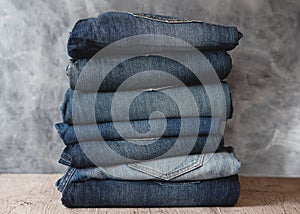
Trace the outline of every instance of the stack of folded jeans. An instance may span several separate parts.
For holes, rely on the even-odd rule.
[[[69,36],[68,45],[68,54],[71,58],[67,70],[70,84],[61,107],[63,122],[55,125],[59,134],[66,146],[58,162],[68,166],[66,173],[56,184],[58,190],[62,192],[62,203],[68,207],[148,207],[179,206],[232,206],[238,201],[240,187],[237,174],[241,165],[234,153],[233,148],[224,146],[223,132],[226,121],[232,117],[232,102],[228,84],[224,81],[232,67],[231,59],[227,52],[237,46],[242,34],[234,27],[215,25],[195,20],[173,17],[148,14],[137,14],[117,12],[107,12],[96,17],[80,20],[76,23]]]

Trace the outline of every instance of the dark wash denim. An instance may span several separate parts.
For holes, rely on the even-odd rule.
[[[168,118],[189,117],[208,117],[212,116],[222,118],[230,119],[232,116],[233,110],[230,91],[227,83],[223,82],[222,86],[218,85],[210,85],[204,86],[200,85],[184,87],[174,87],[165,89],[150,91],[143,91],[130,103],[129,114],[129,120],[143,120],[148,119],[153,112],[158,111],[163,113],[163,117],[161,114],[151,118],[154,119]],[[133,97],[138,91],[125,91],[98,93],[97,92],[95,101],[95,93],[83,93],[76,90],[68,89],[65,95],[63,103],[61,107],[63,122],[72,125],[75,117],[76,124],[86,124],[95,122],[99,123],[112,121],[112,101],[116,93],[124,100],[119,100],[117,111],[114,112],[115,121],[128,121],[128,115],[125,111],[128,107],[125,102],[129,97]],[[220,87],[223,87],[225,104],[217,96],[224,96],[221,94],[213,94],[213,100],[210,100],[206,90],[208,88],[214,92],[216,91],[220,91]],[[172,94],[172,96],[181,99],[181,104],[185,110],[185,112],[180,112],[178,106],[179,103],[176,103],[172,97],[167,94]],[[186,87],[192,95],[194,100],[190,100],[191,98],[186,96]],[[191,102],[194,102],[198,109],[192,109]],[[211,106],[214,106],[215,110],[214,115],[212,115]],[[94,106],[93,112],[86,106]],[[76,92],[76,98],[73,104],[73,94],[75,95]],[[78,114],[73,114],[74,107],[77,113]]]
[[[178,138],[163,138],[156,141],[150,145],[143,146],[129,143],[126,141],[112,141],[100,142],[94,141],[77,144],[66,146],[60,157],[59,163],[72,167],[79,168],[83,168],[99,166],[110,166],[120,164],[134,163],[138,162],[142,160],[150,160],[164,154],[173,146],[177,139]],[[220,136],[213,136],[207,137],[201,136],[196,139],[193,145],[192,151],[189,153],[191,154],[212,153],[217,152],[224,151],[224,139]],[[97,153],[97,146],[101,146],[101,144],[107,143],[112,150],[125,157],[130,158],[125,162],[121,162],[118,160],[112,160],[108,157],[103,160],[97,162],[97,160],[92,162],[82,149],[80,145],[84,143],[89,143],[93,151]],[[187,155],[180,150],[175,153],[166,155],[167,157]],[[181,140],[187,144],[191,143],[191,137],[182,137]]]
[[[204,117],[200,118],[166,118],[166,126],[165,130],[161,136],[159,135],[164,127],[162,125],[164,121],[163,119],[145,120],[129,121],[133,127],[137,132],[130,132],[125,128],[117,131],[115,128],[114,123],[110,122],[97,124],[99,132],[104,140],[115,140],[134,139],[138,139],[139,137],[138,133],[143,133],[145,138],[159,138],[176,137],[180,135],[183,136],[201,136],[210,134],[215,135],[220,134],[221,130],[221,121],[217,118],[212,118]],[[75,127],[64,123],[57,123],[55,126],[57,130],[65,145],[70,145],[78,143],[78,139],[76,135]],[[84,130],[80,132],[80,137],[81,141],[87,141],[102,140],[98,138],[98,134],[93,131],[92,125],[88,124],[78,125],[79,129]],[[199,132],[194,132],[195,130],[187,128],[183,129],[181,126],[181,121],[185,119],[185,124],[189,124],[191,128],[199,123]],[[118,126],[122,128],[122,124],[127,122],[117,122]],[[151,132],[149,122],[151,122]]]
[[[177,38],[189,43],[200,50],[230,50],[236,47],[240,38],[242,37],[242,33],[239,32],[236,27],[211,24],[199,21],[180,18],[157,15],[145,14],[138,14],[119,12],[108,12],[100,15],[96,18],[91,18],[79,20],[75,25],[69,35],[67,47],[68,55],[73,58],[90,58],[102,48],[116,41],[136,35],[149,34],[163,35]]]
[[[129,181],[107,180],[100,181],[98,180],[91,180],[83,182],[73,183],[68,184],[62,191],[62,204],[68,207],[141,207],[173,207],[196,206],[232,206],[236,204],[240,193],[240,186],[237,174],[233,176],[215,179],[192,182],[168,182],[146,181]]]
[[[152,55],[147,56],[137,56],[124,61],[112,69],[108,75],[104,79],[101,86],[97,78],[89,77],[85,71],[85,75],[80,82],[81,83],[76,85],[77,81],[83,70],[88,62],[88,59],[70,60],[67,70],[67,75],[69,76],[70,88],[78,90],[86,92],[95,91],[95,89],[99,88],[99,92],[116,91],[121,83],[130,77],[140,72],[145,71],[156,70],[163,71],[172,75],[179,79],[186,85],[194,85],[201,84],[197,77],[199,74],[196,75],[185,66],[174,60],[162,56]],[[231,58],[225,51],[220,51],[216,52],[203,52],[204,57],[202,57],[200,61],[194,58],[193,54],[189,53],[181,53],[185,54],[187,59],[197,65],[198,67],[196,71],[205,75],[211,75],[211,72],[216,72],[220,80],[225,79],[229,73],[232,67]],[[161,75],[155,74],[155,78],[147,78],[147,82],[142,82],[138,80],[132,80],[132,84],[128,85],[124,90],[131,90],[151,88],[157,88],[176,85],[176,82],[171,79]],[[107,64],[114,64],[115,61],[118,60],[118,56],[112,56],[108,57],[102,58],[99,57],[95,59],[93,66],[96,71],[101,75],[104,76],[104,72]],[[212,68],[207,67],[207,62],[211,64]]]

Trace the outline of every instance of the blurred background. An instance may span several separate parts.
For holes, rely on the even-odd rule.
[[[241,175],[300,177],[300,37],[300,0],[294,0],[185,0],[74,0],[45,0],[41,1],[27,0],[0,0],[0,106],[0,173],[61,173],[66,168],[57,162],[63,148],[63,144],[54,127],[54,123],[61,121],[59,108],[68,85],[65,69],[68,62],[66,47],[68,34],[78,19],[96,16],[101,13],[109,11],[141,12],[184,17],[225,25],[235,25],[244,35],[238,47],[230,53],[233,59],[233,69],[227,80],[232,90],[234,110],[234,118],[228,122],[225,132],[225,145],[234,146],[238,157],[242,162]]]

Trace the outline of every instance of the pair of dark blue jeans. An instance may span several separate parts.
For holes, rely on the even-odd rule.
[[[84,207],[174,207],[197,206],[231,206],[235,205],[238,199],[240,191],[240,186],[237,175],[233,175],[233,176],[222,178],[192,182],[169,182],[147,181],[140,181],[98,180],[91,180],[83,182],[76,182],[68,184],[62,191],[62,203],[67,207],[79,207],[77,208]]]
[[[210,51],[215,50],[230,50],[236,47],[240,38],[242,37],[242,33],[239,32],[236,27],[211,24],[199,21],[173,17],[149,14],[140,14],[117,12],[108,12],[100,15],[96,18],[91,18],[79,20],[75,25],[70,33],[67,47],[69,56],[76,59],[81,58],[89,58],[91,57],[100,50],[110,44],[122,39],[138,35],[163,35],[176,38],[185,41],[200,50],[206,50]],[[185,50],[185,46],[178,45],[178,51]],[[145,43],[148,41],[140,41]],[[135,46],[134,48],[139,48]]]
[[[199,52],[198,54],[187,52],[180,53],[180,56],[177,60],[168,58],[160,55],[151,55],[135,56],[129,57],[123,60],[121,56],[115,55],[111,56],[93,57],[93,59],[84,59],[70,60],[67,69],[67,75],[69,79],[71,89],[75,89],[84,92],[90,92],[96,89],[100,92],[105,92],[116,91],[121,84],[131,77],[130,84],[123,88],[123,90],[136,90],[154,88],[159,88],[169,86],[176,86],[177,82],[165,75],[165,76],[158,73],[149,72],[152,71],[161,71],[174,77],[181,81],[187,86],[200,84],[206,78],[200,79],[197,77],[205,77],[210,76],[212,72],[216,74],[218,80],[222,80],[226,78],[231,70],[232,64],[230,56],[224,51],[215,51],[213,52]],[[132,79],[132,77],[141,72],[143,72],[143,77],[136,79]],[[106,72],[107,66],[117,64],[107,74]],[[194,67],[193,72],[184,64],[189,64]],[[148,71],[149,73],[149,77],[144,73]],[[100,85],[100,78],[103,78],[103,80]],[[88,73],[91,69],[94,72]],[[180,57],[182,61],[178,63]],[[140,81],[145,79],[148,81]]]
[[[140,135],[138,134],[143,133],[143,137],[148,138],[156,138],[160,136],[161,138],[176,137],[180,134],[183,136],[207,136],[209,133],[213,135],[217,135],[221,133],[221,123],[220,119],[216,118],[203,117],[201,118],[174,118],[147,120],[142,120],[130,121],[131,125],[137,132],[128,132],[128,129],[125,128],[124,124],[129,122],[114,122],[99,123],[97,124],[98,132],[95,132],[92,124],[83,124],[76,127],[65,123],[57,123],[55,126],[60,136],[66,145],[72,145],[78,143],[79,141],[77,137],[78,131],[74,129],[80,129],[80,138],[81,142],[90,141],[95,141],[100,140],[97,135],[100,133],[102,137],[102,140],[109,140],[107,141],[115,140],[134,139],[138,139]],[[181,126],[182,122],[188,124],[187,128],[183,129]],[[199,129],[195,130],[188,128],[198,125],[199,123]],[[118,130],[115,129],[116,123],[117,123]],[[166,124],[164,127],[164,122]]]
[[[133,163],[145,160],[150,160],[165,154],[167,152],[173,147],[177,140],[182,141],[183,147],[192,147],[190,154],[212,153],[222,151],[224,150],[224,139],[220,136],[212,136],[208,137],[202,136],[198,136],[195,141],[191,141],[195,139],[190,137],[172,138],[164,138],[156,140],[152,143],[147,145],[139,145],[126,141],[101,141],[103,142],[96,141],[84,142],[66,146],[60,157],[59,163],[72,167],[79,168],[84,168],[102,165],[106,166],[129,163]],[[104,145],[104,144],[108,145],[112,152],[119,154],[124,157],[128,158],[125,163],[123,159],[111,159],[107,153],[105,157],[100,156],[93,159],[91,158],[100,154]],[[178,149],[164,157],[171,157],[184,155],[188,155],[184,149]]]

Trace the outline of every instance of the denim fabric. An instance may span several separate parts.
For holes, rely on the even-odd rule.
[[[189,43],[197,48],[201,50],[219,50],[223,49],[228,50],[232,49],[238,45],[238,42],[242,35],[237,29],[236,27],[216,25],[194,20],[182,19],[182,18],[145,14],[137,14],[118,12],[108,12],[100,15],[96,18],[91,18],[79,20],[75,25],[69,35],[67,47],[69,56],[73,58],[90,58],[102,48],[118,40],[136,35],[149,34],[171,36]]]
[[[237,203],[240,191],[240,186],[237,175],[229,177],[207,180],[192,182],[169,182],[147,181],[128,181],[106,180],[101,181],[93,180],[82,182],[71,183],[62,190],[62,204],[68,207],[171,207],[194,206],[232,206]]]
[[[98,166],[109,166],[118,164],[122,164],[133,163],[143,160],[149,160],[160,156],[164,154],[173,146],[177,139],[178,138],[162,138],[150,144],[146,145],[136,145],[142,141],[137,139],[136,144],[130,142],[124,141],[112,141],[100,142],[94,141],[77,144],[66,146],[60,158],[59,163],[69,166],[77,168],[82,168]],[[194,143],[194,138],[186,137],[182,137],[180,138],[182,145],[193,146],[190,154],[210,153],[223,150],[224,141],[222,137],[216,136],[212,136],[210,137],[198,137]],[[102,159],[97,162],[97,160],[92,162],[82,149],[80,145],[85,144],[89,144],[90,148],[89,152],[95,152],[96,154],[105,142],[112,150],[121,155],[128,158],[127,162],[121,162],[118,160],[113,160],[107,155],[104,160]],[[166,155],[166,157],[171,157],[175,156],[186,155],[183,149],[175,152],[175,153]]]
[[[204,86],[200,85],[185,87],[176,87],[151,91],[141,91],[135,98],[137,91],[119,91],[115,93],[110,92],[102,93],[85,93],[75,90],[68,89],[65,95],[64,101],[61,107],[63,122],[68,124],[72,124],[75,118],[77,124],[92,123],[96,121],[97,123],[106,122],[111,122],[113,116],[115,121],[128,121],[128,111],[126,114],[126,109],[129,110],[129,120],[143,120],[148,119],[153,112],[159,111],[164,114],[153,115],[152,119],[187,117],[199,117],[213,116],[221,118],[231,118],[233,110],[231,100],[231,95],[229,89],[228,84],[224,82],[221,87],[220,85],[212,85]],[[123,99],[117,100],[118,104],[117,109],[112,113],[112,102],[115,95]],[[213,97],[211,101],[207,93],[207,89],[213,93]],[[192,95],[194,100],[187,96],[187,89]],[[131,97],[135,97],[129,106],[128,108],[128,101]],[[179,105],[183,106],[184,112],[180,112]],[[211,106],[215,109],[214,115],[212,115]],[[72,114],[75,107],[78,114]],[[196,105],[199,109],[194,109],[192,104]],[[181,101],[180,103],[174,101],[174,98]],[[76,95],[76,98],[73,104],[73,96]],[[95,108],[91,112],[91,106]],[[220,100],[221,96],[225,101]]]
[[[110,73],[106,75],[104,72],[107,64],[115,64],[114,61],[116,61],[118,56],[113,56],[102,58],[97,58],[93,64],[94,67],[88,69],[96,69],[99,73],[101,75],[105,76],[101,86],[97,78],[96,79],[92,74],[90,78],[86,72],[87,78],[86,76],[81,80],[80,84],[76,85],[77,81],[83,70],[88,62],[88,59],[70,60],[69,64],[66,70],[69,77],[70,84],[70,88],[74,89],[78,90],[86,92],[95,91],[95,88],[99,88],[99,91],[104,92],[117,90],[119,85],[127,79],[139,72],[154,70],[164,71],[174,76],[180,80],[186,85],[196,85],[201,83],[196,76],[200,76],[200,75],[192,73],[187,67],[174,60],[165,57],[152,55],[146,56],[138,56],[124,61],[112,69]],[[198,66],[196,71],[201,73],[206,76],[211,74],[211,72],[215,72],[221,80],[225,79],[231,70],[232,65],[230,56],[224,51],[217,52],[203,52],[204,57],[202,57],[200,61],[191,54],[187,53],[181,53],[186,55],[186,59],[192,62]],[[138,79],[133,79],[130,84],[123,90],[131,90],[153,88],[159,88],[169,86],[174,86],[178,83],[172,79],[166,77],[166,76],[154,74],[156,78],[147,78],[147,81],[142,82]],[[207,63],[210,63],[211,67],[207,66]]]
[[[114,123],[110,122],[97,124],[99,132],[101,133],[102,139],[97,138],[99,134],[94,132],[94,130],[90,124],[86,124],[78,126],[82,133],[80,139],[82,141],[110,140],[138,139],[139,137],[139,133],[143,133],[143,138],[158,138],[175,137],[179,136],[179,131],[182,136],[199,136],[211,134],[216,135],[220,134],[221,130],[221,121],[217,118],[204,118],[170,118],[166,119],[166,128],[164,125],[165,120],[162,119],[146,120],[131,121],[131,124],[137,132],[129,132],[122,123],[129,123],[127,122],[116,122],[120,128],[124,127],[124,129],[118,129],[118,132],[115,128]],[[78,141],[75,130],[74,126],[70,126],[64,123],[59,123],[55,125],[55,126],[60,136],[63,140],[66,145],[70,145],[78,143]],[[189,127],[193,127],[200,123],[198,132],[193,132],[196,130],[187,128],[183,129],[181,126],[181,121],[184,121]],[[166,130],[162,133],[164,129]]]
[[[58,189],[64,189],[64,186],[71,182],[78,182],[93,179],[104,180],[108,179],[115,180],[152,180],[175,181],[195,181],[211,179],[230,176],[238,173],[240,167],[240,163],[236,158],[234,153],[221,152],[219,153],[215,153],[196,155],[189,155],[185,157],[173,157],[148,161],[138,162],[134,164],[124,164],[107,167],[97,167],[80,169],[72,168],[68,168],[66,173],[62,178],[58,180],[57,185]]]

